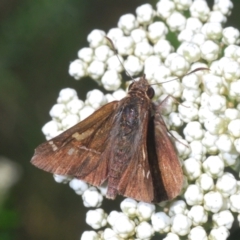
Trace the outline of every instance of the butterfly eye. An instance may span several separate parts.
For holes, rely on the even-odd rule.
[[[155,92],[153,88],[151,87],[149,87],[147,91],[147,94],[150,99],[152,99],[154,96]]]

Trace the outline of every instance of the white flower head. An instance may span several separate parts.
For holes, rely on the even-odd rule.
[[[126,198],[121,203],[121,212],[100,209],[107,191],[107,184],[95,187],[88,183],[95,181],[92,176],[87,184],[83,180],[90,179],[87,160],[78,170],[80,174],[84,166],[84,174],[77,176],[55,176],[56,182],[69,183],[71,188],[82,197],[84,206],[94,208],[87,213],[86,222],[94,229],[102,228],[102,231],[85,231],[80,239],[106,239],[110,240],[139,239],[149,240],[155,235],[166,234],[164,240],[194,239],[225,239],[229,236],[234,220],[240,219],[235,213],[240,214],[240,193],[239,168],[240,138],[240,49],[240,33],[237,28],[225,26],[227,18],[234,9],[231,0],[216,0],[211,10],[206,0],[159,0],[155,7],[147,3],[138,7],[135,13],[124,14],[115,25],[115,27],[106,32],[98,29],[91,31],[87,38],[89,45],[79,50],[76,59],[70,63],[69,74],[77,81],[89,76],[99,84],[99,88],[88,92],[87,97],[78,95],[76,90],[68,88],[61,90],[56,104],[50,110],[51,121],[44,125],[42,130],[47,139],[57,136],[78,122],[84,120],[96,110],[113,101],[118,101],[127,95],[127,81],[145,75],[155,91],[154,105],[159,103],[169,135],[175,145],[184,174],[184,186],[177,199],[158,204],[139,202],[134,199]],[[155,184],[161,184],[161,172],[159,178],[144,182],[131,182],[130,175],[127,183],[137,187],[141,191],[141,184],[146,184],[155,191],[159,190]],[[96,149],[101,143],[90,143],[80,147],[94,154],[103,154]],[[120,178],[125,173],[120,171],[115,187],[118,192]],[[49,141],[54,151],[57,147],[53,141]],[[74,138],[84,139],[85,135],[78,134]],[[69,148],[67,153],[74,154],[74,148]],[[94,137],[89,129],[85,134]],[[114,46],[107,40],[106,36],[112,40]],[[136,130],[143,131],[141,124]],[[145,157],[146,164],[152,165]],[[136,166],[140,165],[136,156]],[[124,190],[121,184],[121,191],[124,196]],[[144,141],[143,146],[150,146]],[[99,131],[96,135],[103,133]]]

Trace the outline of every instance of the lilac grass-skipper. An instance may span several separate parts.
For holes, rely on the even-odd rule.
[[[48,172],[61,175],[70,175],[85,181],[90,184],[95,186],[99,186],[107,180],[107,189],[106,198],[115,199],[118,194],[141,201],[148,202],[159,202],[175,198],[180,193],[183,183],[183,175],[181,166],[174,146],[171,141],[165,124],[161,115],[161,106],[153,103],[151,100],[154,95],[154,91],[143,74],[139,81],[134,81],[129,87],[128,93],[126,97],[119,101],[110,102],[99,109],[87,118],[64,132],[58,136],[42,144],[36,148],[35,153],[31,161],[33,165]]]

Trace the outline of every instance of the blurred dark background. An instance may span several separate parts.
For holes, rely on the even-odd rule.
[[[32,240],[49,239],[54,240],[79,239],[82,232],[90,227],[85,224],[85,208],[83,208],[81,197],[77,196],[68,186],[55,183],[51,175],[35,168],[29,163],[36,146],[45,140],[41,130],[43,125],[50,120],[49,111],[55,102],[60,90],[66,87],[74,87],[78,92],[80,98],[84,99],[87,91],[98,86],[92,81],[88,79],[76,81],[68,75],[69,62],[77,58],[77,50],[88,45],[86,39],[87,35],[94,29],[101,29],[107,31],[111,28],[116,26],[120,16],[127,13],[135,13],[136,7],[147,2],[142,0],[129,1],[125,0],[13,0],[0,0],[0,154],[18,163],[22,169],[22,176],[18,183],[13,187],[4,203],[0,208],[0,240]],[[238,17],[240,9],[240,2],[234,1],[235,6],[227,24],[229,26],[234,26],[240,29]],[[112,201],[105,201],[104,206],[112,207]],[[155,5],[156,0],[152,0],[148,2]]]

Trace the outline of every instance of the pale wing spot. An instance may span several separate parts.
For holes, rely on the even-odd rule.
[[[49,141],[49,143],[51,146],[53,150],[54,151],[58,150],[58,148],[54,143],[53,141]]]
[[[143,177],[145,177],[145,170],[143,168],[142,171]]]
[[[150,171],[148,171],[146,177],[148,179],[150,175]]]
[[[87,130],[84,132],[80,134],[77,132],[76,132],[71,136],[74,138],[79,141],[83,140],[89,136],[93,133],[93,129],[88,129],[90,130]]]
[[[75,149],[73,148],[72,148],[68,150],[68,155],[72,155],[74,153]]]
[[[146,156],[145,151],[146,150],[142,149],[143,160],[145,160]]]
[[[93,149],[86,148],[85,146],[82,146],[78,148],[86,151],[92,152],[96,154],[100,154],[102,153]]]

